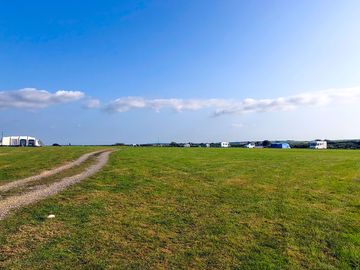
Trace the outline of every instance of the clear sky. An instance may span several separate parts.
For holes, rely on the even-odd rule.
[[[77,1],[13,0],[0,2],[0,130],[6,135],[30,135],[38,137],[48,144],[56,143],[93,144],[123,142],[129,143],[187,141],[197,142],[257,140],[304,139],[326,138],[331,139],[360,138],[358,119],[360,112],[360,1],[290,1],[242,1],[238,0],[214,1],[137,1],[101,0]]]

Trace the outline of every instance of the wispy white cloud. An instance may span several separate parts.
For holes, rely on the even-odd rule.
[[[245,125],[241,123],[233,123],[232,122],[231,127],[236,128],[241,128],[245,127]]]
[[[125,112],[134,109],[138,109],[149,108],[159,112],[161,109],[168,108],[173,109],[178,112],[188,110],[198,110],[211,107],[226,106],[229,102],[228,100],[214,99],[203,99],[205,100],[197,99],[179,99],[175,98],[167,99],[148,99],[141,97],[127,97],[123,98],[119,98],[111,102],[107,105],[106,110],[114,112]]]
[[[84,108],[89,109],[94,109],[99,108],[101,107],[101,103],[100,100],[96,99],[89,99],[84,102]]]
[[[280,97],[269,99],[255,99],[249,98],[242,100],[218,99],[179,99],[175,98],[165,99],[147,99],[143,97],[129,97],[119,98],[110,102],[105,109],[111,112],[124,112],[135,109],[143,109],[147,108],[159,111],[162,109],[169,108],[179,112],[187,110],[199,110],[209,108],[214,109],[214,115],[217,116],[227,114],[238,114],[264,112],[293,110],[301,107],[312,106],[322,106],[334,102],[350,101],[356,99],[360,99],[360,87],[356,87],[352,88],[334,89],[303,93],[296,95],[285,97]]]
[[[51,93],[45,90],[40,90],[33,88],[25,88],[20,90],[12,91],[0,91],[0,109],[14,108],[23,109],[38,109],[47,107],[52,105],[76,101],[84,97],[86,95],[82,92],[78,91],[69,91],[61,90]]]
[[[125,97],[116,99],[103,106],[100,100],[88,97],[83,103],[83,107],[91,109],[97,109],[101,108],[110,112],[125,112],[136,109],[151,109],[159,112],[164,109],[171,109],[178,112],[185,111],[194,111],[204,109],[212,109],[214,117],[227,114],[237,114],[293,110],[301,107],[312,106],[322,106],[327,104],[348,101],[360,100],[360,87],[353,88],[331,89],[319,91],[308,92],[286,97],[279,97],[267,99],[255,99],[249,98],[241,100],[211,98],[213,99],[181,99],[177,98],[161,99],[150,99],[142,97]],[[12,108],[25,109],[35,109],[44,108],[52,105],[76,101],[86,97],[84,93],[80,91],[70,91],[60,90],[53,93],[44,90],[40,90],[33,88],[26,88],[14,91],[0,91],[0,109]]]
[[[278,111],[282,111],[293,110],[301,107],[312,106],[322,106],[330,103],[356,100],[360,98],[360,86],[355,88],[333,89],[325,90],[321,91],[309,92],[287,97],[280,97],[272,99],[246,99],[235,104],[230,106],[217,108],[214,115],[221,115],[225,114],[261,112]]]

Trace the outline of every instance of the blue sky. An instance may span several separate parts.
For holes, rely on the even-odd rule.
[[[7,135],[23,134],[37,136],[48,144],[54,143],[93,144],[122,142],[133,143],[163,141],[227,141],[275,139],[360,138],[360,131],[355,116],[360,114],[360,30],[360,1],[130,1],[80,1],[14,1],[0,1],[0,129]]]

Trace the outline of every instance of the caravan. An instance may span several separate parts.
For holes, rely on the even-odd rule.
[[[38,147],[43,146],[43,143],[39,140],[34,137],[26,136],[8,136],[6,137],[2,137],[1,141],[0,142],[0,146],[9,146],[28,147]]]

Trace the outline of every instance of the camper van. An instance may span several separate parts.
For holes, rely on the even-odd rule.
[[[321,140],[316,140],[309,143],[309,148],[314,149],[327,149],[327,141]]]
[[[43,146],[43,143],[39,140],[34,137],[28,136],[8,136],[6,137],[2,137],[2,138],[0,142],[0,146],[8,146],[27,147],[38,147]]]

